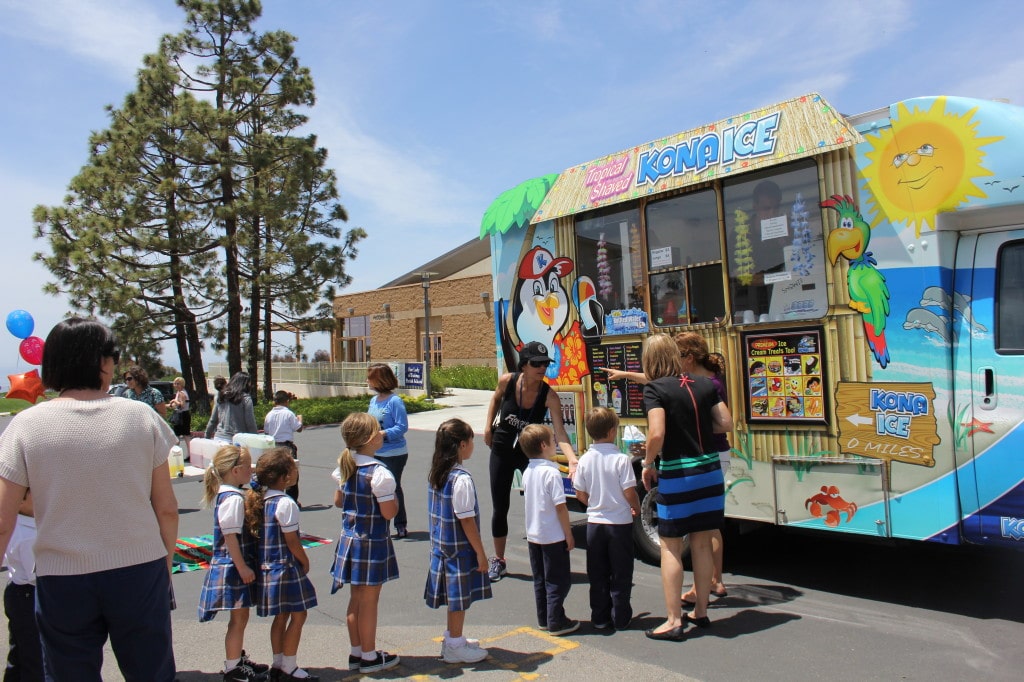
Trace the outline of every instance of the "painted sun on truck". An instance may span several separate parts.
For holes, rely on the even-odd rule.
[[[651,333],[696,330],[726,359],[730,405],[736,423],[726,477],[726,515],[733,519],[895,539],[1024,547],[1024,335],[1024,188],[1024,107],[948,96],[911,99],[853,117],[840,114],[820,95],[812,93],[655,140],[523,184],[499,197],[486,214],[480,234],[492,243],[497,359],[502,369],[515,367],[516,349],[535,337],[559,351],[558,363],[548,378],[576,419],[595,404],[616,409],[623,427],[645,428],[641,386],[609,379],[600,367],[640,371],[642,340]],[[657,559],[656,507],[646,495],[635,535],[641,554]]]

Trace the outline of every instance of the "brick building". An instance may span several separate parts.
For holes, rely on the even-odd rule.
[[[423,360],[428,336],[431,350],[431,366],[464,365],[496,365],[490,249],[488,240],[473,239],[412,271],[393,280],[374,290],[340,295],[334,301],[335,328],[332,353],[335,362]],[[425,315],[425,291],[429,300],[429,326]]]

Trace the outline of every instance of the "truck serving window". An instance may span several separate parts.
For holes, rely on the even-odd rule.
[[[722,274],[722,259],[719,235],[717,198],[714,190],[708,189],[647,204],[645,214],[646,220],[651,300],[651,320],[656,327],[720,321],[725,316],[725,303]]]
[[[639,210],[635,206],[631,208],[599,211],[583,214],[575,220],[575,228],[578,278],[574,287],[573,295],[581,309],[581,326],[584,336],[599,336],[604,327],[603,317],[615,310],[642,308],[643,302],[642,264],[640,258]]]
[[[996,334],[996,350],[1002,354],[1024,354],[1024,242],[1012,242],[1001,246],[998,257],[997,274],[998,289],[996,293],[997,311]]]
[[[822,237],[822,222],[817,168],[813,160],[805,160],[766,171],[739,176],[722,184],[732,309],[737,321],[742,323],[821,318],[827,309],[825,270],[827,266]]]

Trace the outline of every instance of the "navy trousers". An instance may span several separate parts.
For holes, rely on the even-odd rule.
[[[396,480],[396,497],[398,504],[398,510],[394,520],[395,525],[397,529],[405,529],[407,526],[407,512],[406,512],[404,491],[402,487],[402,476],[410,455],[406,454],[392,456],[378,456],[376,457],[392,474]]]
[[[19,585],[9,582],[4,591],[4,610],[8,621],[9,639],[9,649],[6,667],[3,678],[4,682],[41,682],[43,678],[43,669],[40,638],[35,618],[35,587],[29,584]]]
[[[567,621],[563,605],[571,586],[570,554],[565,540],[556,543],[544,544],[528,543],[534,586],[538,622],[541,627],[556,629]]]
[[[619,630],[627,627],[633,615],[630,601],[634,566],[632,531],[632,524],[609,524],[587,523],[587,571],[590,584],[591,623],[598,624],[612,623]]]
[[[101,682],[103,647],[108,637],[125,682],[174,682],[175,666],[172,644],[170,610],[170,578],[165,558],[142,564],[82,575],[62,576],[37,576],[37,618],[41,636],[46,682]]]

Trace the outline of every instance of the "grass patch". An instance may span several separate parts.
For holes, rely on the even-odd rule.
[[[431,369],[431,389],[436,393],[443,393],[449,388],[460,388],[492,391],[497,387],[498,375],[495,367],[481,366],[454,365]]]

